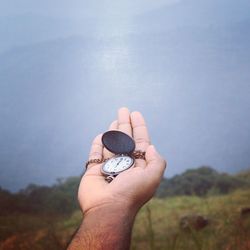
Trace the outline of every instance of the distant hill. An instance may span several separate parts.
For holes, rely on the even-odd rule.
[[[201,196],[217,194],[226,194],[238,188],[250,187],[250,171],[235,175],[231,175],[224,173],[220,173],[210,167],[201,167],[197,169],[190,169],[179,175],[176,175],[171,178],[167,179],[163,179],[160,186],[157,191],[157,197],[165,197],[181,195],[196,195]]]
[[[17,193],[13,194],[6,190],[0,188],[0,215],[15,213],[40,214],[64,215],[69,214],[78,207],[77,198],[77,193],[80,177],[70,177],[64,180],[58,179],[58,182],[52,186],[40,186],[33,184],[28,185],[25,189],[21,190]]]
[[[30,45],[40,42],[44,42],[60,38],[66,38],[70,36],[77,35],[85,35],[90,33],[91,27],[94,23],[93,24],[94,20],[85,18],[86,19],[61,18],[57,17],[47,16],[30,13],[19,14],[21,15],[9,16],[0,16],[0,53],[2,53],[13,48],[21,46]]]
[[[246,171],[242,171],[237,174],[236,173],[236,177],[240,178],[247,181],[250,181],[250,170],[244,170]]]
[[[26,186],[29,180],[23,181],[34,171],[40,172],[32,181],[39,184],[42,178],[48,184],[52,184],[57,177],[69,176],[70,173],[58,176],[55,171],[60,166],[65,172],[68,164],[68,171],[82,164],[82,142],[79,136],[83,133],[84,127],[88,124],[84,116],[88,108],[87,104],[83,106],[81,101],[89,96],[87,89],[91,87],[88,78],[86,59],[91,51],[89,44],[94,44],[94,42],[83,37],[73,37],[66,39],[58,39],[15,48],[0,55],[0,114],[1,118],[0,131],[0,158],[1,174],[0,181],[3,186],[13,190]],[[20,176],[17,178],[13,181],[13,176]],[[79,86],[84,90],[79,92]],[[18,163],[15,159],[19,158]],[[76,125],[79,129],[74,128]]]
[[[17,193],[11,193],[8,191],[0,188],[0,215],[15,213],[47,214],[68,215],[78,207],[77,198],[77,192],[80,181],[80,177],[71,177],[64,179],[58,179],[56,184],[50,186],[42,186],[31,184]],[[249,171],[235,175],[220,173],[209,167],[202,167],[195,169],[190,169],[181,174],[168,179],[163,179],[156,193],[156,197],[164,198],[167,197],[183,195],[194,195],[199,196],[225,194],[229,193],[235,190],[250,187]]]
[[[241,22],[249,19],[250,2],[247,0],[234,1],[232,0],[208,0],[204,1],[190,0],[183,0],[178,3],[168,6],[162,7],[144,14],[138,16],[137,22],[139,30],[148,31],[160,31],[172,29],[177,29],[183,27],[221,27],[233,25],[235,23]]]

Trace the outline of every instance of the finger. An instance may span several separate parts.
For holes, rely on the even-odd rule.
[[[135,141],[136,146],[136,150],[140,150],[144,152],[145,152],[149,145],[150,145],[150,141],[148,132],[145,121],[141,113],[136,111],[131,113],[131,121],[133,133],[133,137]]]
[[[98,134],[100,135],[96,136],[92,143],[89,155],[89,160],[98,159],[98,160],[102,160],[103,158],[103,145],[101,140],[102,136],[102,134]],[[96,163],[90,163],[88,166],[88,168],[94,165],[96,165]]]
[[[125,107],[118,109],[118,129],[123,132],[129,135],[130,136],[132,136],[132,131],[130,119],[130,111]]]
[[[114,154],[110,152],[110,151],[105,148],[104,148],[103,152],[104,158],[105,159],[111,158]],[[118,121],[117,120],[113,121],[110,125],[109,130],[117,130],[118,128]]]
[[[158,153],[153,145],[150,145],[147,149],[145,157],[146,157],[146,160],[147,166],[145,170],[147,171],[150,176],[152,182],[153,182],[157,185],[159,184],[163,175],[167,164],[166,162],[160,154]]]
[[[109,130],[117,130],[118,128],[118,121],[116,120],[112,122],[109,127]]]

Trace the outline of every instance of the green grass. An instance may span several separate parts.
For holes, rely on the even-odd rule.
[[[177,197],[166,199],[152,199],[141,211],[137,217],[133,232],[132,249],[176,249],[200,249],[204,250],[217,249],[250,249],[250,214],[249,218],[241,219],[240,212],[243,207],[250,207],[250,190],[240,190],[229,195],[219,196],[214,196],[203,198],[189,196]],[[181,217],[192,214],[198,214],[207,218],[209,222],[207,226],[200,231],[190,230],[187,231],[180,228],[179,223]],[[150,242],[152,238],[153,233],[154,245]],[[149,216],[148,210],[151,211]]]
[[[246,216],[243,219],[240,214],[242,208],[246,207],[250,207],[250,189],[246,190],[239,190],[227,195],[202,198],[191,196],[186,196],[162,199],[153,199],[141,209],[136,219],[133,230],[131,250],[160,250],[173,250],[191,249],[198,250],[245,250],[250,249],[250,215]],[[13,216],[0,217],[0,250],[13,249],[55,250],[64,248],[81,222],[82,217],[80,211],[75,211],[69,218],[41,217],[33,215],[26,215],[20,214]],[[197,231],[191,227],[187,230],[181,229],[179,225],[180,218],[190,214],[198,214],[208,218],[209,224],[201,230]]]

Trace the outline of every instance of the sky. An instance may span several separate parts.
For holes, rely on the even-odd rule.
[[[95,135],[105,131],[116,116],[117,108],[127,106],[131,111],[138,110],[143,113],[147,122],[152,141],[167,160],[168,166],[165,176],[169,177],[182,172],[189,168],[195,168],[204,165],[212,166],[219,171],[233,173],[249,168],[250,164],[249,144],[250,72],[250,3],[246,1],[221,0],[145,1],[48,1],[36,2],[30,1],[0,1],[0,118],[0,186],[16,192],[30,183],[44,185],[52,185],[60,177],[76,176],[82,174],[84,162],[87,158],[90,144]]]
[[[179,2],[178,0],[157,0],[159,1],[144,0],[126,1],[122,0],[116,1],[112,0],[96,1],[87,0],[83,1],[79,0],[69,1],[62,1],[56,0],[52,2],[47,0],[40,2],[29,0],[25,0],[21,2],[17,0],[8,1],[4,0],[1,3],[1,15],[5,16],[12,15],[22,14],[26,12],[30,12],[38,14],[48,15],[52,15],[58,17],[83,18],[90,17],[94,18],[115,16],[120,18],[125,17],[129,17],[163,6],[175,4]]]

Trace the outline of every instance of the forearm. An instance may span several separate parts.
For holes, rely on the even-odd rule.
[[[108,206],[99,208],[86,214],[80,227],[67,250],[78,250],[82,249],[87,250],[100,250],[98,249],[107,250],[113,249],[116,250],[128,250],[130,246],[131,234],[136,212],[126,208],[122,207],[113,207]]]

